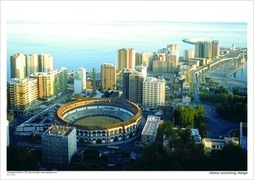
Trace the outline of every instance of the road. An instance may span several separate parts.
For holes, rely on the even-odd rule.
[[[210,138],[215,138],[213,139],[220,138],[229,137],[230,135],[230,131],[234,129],[238,129],[240,125],[239,123],[232,122],[232,121],[221,118],[215,111],[215,107],[211,105],[203,103],[199,100],[199,91],[197,87],[198,87],[198,83],[194,74],[195,73],[192,73],[192,77],[193,87],[193,93],[194,99],[192,103],[192,106],[196,107],[194,106],[200,105],[204,107],[205,116],[208,118],[207,129],[207,137]]]

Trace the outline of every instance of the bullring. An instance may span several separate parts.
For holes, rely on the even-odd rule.
[[[135,104],[126,100],[109,98],[86,98],[67,103],[60,107],[57,111],[57,115],[59,119],[63,124],[76,127],[77,139],[79,143],[98,144],[106,144],[116,142],[120,142],[130,138],[137,135],[137,133],[140,127],[140,123],[142,115],[141,109]],[[77,123],[83,119],[89,119],[89,117],[98,117],[98,119],[101,123],[90,125],[83,123]],[[102,123],[104,122],[102,121],[108,117],[111,118],[113,122],[109,124]]]

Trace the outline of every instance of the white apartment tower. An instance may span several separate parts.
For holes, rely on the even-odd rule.
[[[143,84],[142,99],[142,103],[143,107],[148,108],[154,109],[158,107],[159,106],[164,106],[165,104],[165,88],[166,90],[165,80],[163,79],[159,79],[152,77],[148,77],[144,80]]]
[[[74,75],[74,93],[77,94],[81,93],[82,91],[86,89],[86,69],[82,68],[78,68],[80,69],[75,70]]]

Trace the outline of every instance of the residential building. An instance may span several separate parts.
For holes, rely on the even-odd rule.
[[[55,95],[59,95],[67,89],[67,68],[62,67],[60,70],[56,70],[57,74],[56,72],[55,80],[54,85],[55,83]]]
[[[135,59],[135,65],[137,66],[141,65],[139,66],[144,66],[148,67],[149,70],[153,70],[151,69],[152,67],[152,62],[154,58],[154,53],[150,52],[137,52],[135,57],[136,61]]]
[[[123,98],[129,100],[129,88],[130,90],[129,85],[129,78],[130,74],[134,71],[133,70],[125,68],[123,72],[123,77],[122,88],[122,92]]]
[[[51,126],[42,136],[42,157],[43,163],[50,164],[54,164],[62,166],[66,166],[66,165],[70,164],[72,157],[77,151],[76,130],[76,129],[72,127],[60,126]]]
[[[116,69],[114,65],[110,64],[102,64],[101,67],[101,89],[104,91],[108,90],[112,90],[116,89]]]
[[[26,66],[26,58],[24,54],[20,53],[17,53],[13,55],[10,58],[11,74],[11,78],[17,78],[22,79],[27,77]]]
[[[124,49],[119,49],[118,52],[118,62],[117,66],[118,64],[117,70],[118,72],[124,70],[124,68],[134,69],[135,65],[135,50],[132,48],[122,48]]]
[[[39,72],[38,59],[38,54],[28,54],[30,55],[26,55],[26,69],[27,75],[29,78],[30,74],[36,73],[34,72]]]
[[[185,49],[184,58],[186,60],[194,59],[194,50],[192,49],[187,49],[186,51]]]
[[[81,93],[82,91],[86,89],[86,69],[82,68],[78,68],[80,69],[75,70],[74,75],[74,93],[77,94]]]
[[[143,66],[139,65],[140,66],[135,66],[135,68],[134,68],[136,72],[142,73],[141,74],[145,79],[147,76],[147,66]]]
[[[55,94],[55,86],[54,81],[55,83],[55,79],[56,71],[48,73],[44,72],[37,72],[33,74],[30,75],[31,78],[33,78],[37,79],[38,93],[38,98],[46,100],[54,96]]]
[[[41,54],[39,55],[38,56],[38,62],[39,72],[48,72],[54,70],[54,68],[53,55],[51,54]]]
[[[92,73],[92,92],[95,94],[97,90],[96,79],[96,70],[97,69],[93,68]]]
[[[165,81],[164,79],[159,79],[152,77],[146,77],[143,83],[142,98],[142,103],[143,107],[148,108],[155,109],[159,106],[164,106],[165,104],[165,92],[166,88]]]
[[[213,42],[212,40],[212,58],[217,58],[215,59],[219,58],[220,54],[220,50],[219,41],[218,40],[214,40]]]
[[[206,152],[216,151],[221,150],[227,145],[230,144],[239,145],[239,139],[234,137],[226,137],[223,139],[219,139],[203,138],[202,140],[202,144],[204,145]]]
[[[60,94],[67,89],[67,69],[65,68],[60,69],[62,70],[58,70],[47,72],[38,72],[30,75],[31,78],[33,78],[37,79],[38,93],[38,97],[39,99],[48,100],[55,97]]]
[[[195,43],[195,54],[194,52],[195,58],[204,58],[204,49],[203,51],[204,47],[202,46],[204,46],[202,41],[199,41]]]
[[[164,61],[160,60],[157,60],[153,61],[153,73],[173,73],[175,72],[177,67],[176,68],[176,63],[173,62],[169,60]]]
[[[135,103],[138,104],[142,104],[142,90],[144,78],[143,74],[139,72],[134,72],[136,71],[132,72],[129,76],[129,99],[130,101]]]
[[[204,58],[209,59],[218,58],[220,54],[220,50],[219,41],[217,40],[215,40],[211,42],[209,41],[203,41],[205,42],[200,41],[195,43],[195,58]]]
[[[168,55],[171,56],[174,56],[172,57],[171,57],[171,61],[174,61],[176,66],[178,65],[179,57],[179,45],[177,44],[171,44],[167,46],[168,51]]]
[[[160,117],[151,115],[148,115],[147,120],[141,134],[141,142],[145,144],[150,143],[152,143],[156,141],[157,130],[159,125]]]
[[[8,101],[9,109],[10,109],[17,113],[21,114],[25,114],[29,112],[33,108],[36,103],[38,97],[37,86],[37,80],[35,79],[23,78],[25,79],[12,78],[12,79],[8,81]]]
[[[203,53],[204,57],[203,58],[211,59],[212,57],[212,43],[210,42],[205,41],[204,43],[203,41],[203,49],[204,53],[203,51],[204,55]]]

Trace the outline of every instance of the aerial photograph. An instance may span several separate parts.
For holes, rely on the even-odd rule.
[[[152,1],[1,1],[1,91],[1,142],[1,179],[159,179],[253,179],[253,14],[253,1]]]

